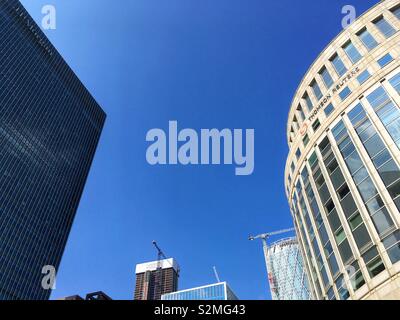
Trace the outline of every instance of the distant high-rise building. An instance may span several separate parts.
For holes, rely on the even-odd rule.
[[[219,301],[228,300],[238,300],[237,296],[235,295],[226,282],[217,283],[209,285],[196,288],[189,289],[162,295],[161,300],[215,300]]]
[[[166,259],[159,262],[156,261],[147,263],[139,264],[136,267],[136,282],[134,298],[136,300],[160,300],[162,295],[165,294],[177,291],[178,286],[179,270],[178,265],[174,259]]]
[[[48,287],[42,285],[44,266],[49,270],[58,270],[61,259],[79,203],[103,126],[106,115],[23,7],[18,0],[0,0],[0,7],[0,267],[0,300],[37,300],[48,299],[51,291]]]
[[[266,257],[270,287],[271,293],[273,300],[310,300],[311,298],[308,286],[308,280],[303,265],[303,261],[296,238],[289,238],[287,239],[279,240],[268,247]]]

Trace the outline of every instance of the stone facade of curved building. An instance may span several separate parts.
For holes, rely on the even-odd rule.
[[[336,37],[321,54],[306,74],[295,95],[289,114],[287,133],[290,150],[285,171],[286,190],[309,280],[310,289],[316,299],[333,299],[400,299],[400,0],[386,0],[377,4]]]

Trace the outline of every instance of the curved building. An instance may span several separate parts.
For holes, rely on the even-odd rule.
[[[287,133],[290,150],[286,166],[285,179],[287,194],[313,295],[318,299],[400,299],[400,0],[385,0],[373,7],[334,39],[320,55],[306,74],[295,95],[289,114]]]
[[[276,242],[268,247],[266,255],[267,267],[271,293],[273,300],[311,300],[307,277],[304,271],[303,263],[298,244],[296,238],[288,238]]]

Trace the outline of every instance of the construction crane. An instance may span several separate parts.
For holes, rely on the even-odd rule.
[[[270,284],[271,289],[273,292],[276,288],[276,285],[272,275],[270,272],[271,268],[268,256],[268,245],[267,241],[270,237],[282,234],[291,232],[296,230],[293,228],[289,228],[291,229],[286,229],[268,233],[261,234],[256,236],[249,236],[249,241],[253,241],[257,239],[261,239],[263,244],[263,248],[265,261],[268,275],[268,279]]]
[[[164,284],[162,268],[162,261],[164,260],[168,262],[171,266],[173,269],[174,267],[167,258],[161,249],[158,245],[156,241],[153,241],[152,243],[156,249],[157,251],[157,267],[155,275],[155,285],[154,289],[155,295],[161,297],[164,291],[163,290]],[[178,278],[179,276],[180,270],[178,266],[178,270],[176,270],[177,274]]]
[[[214,274],[218,283],[222,282],[220,280],[220,279],[219,275],[215,266],[213,267],[214,273]]]

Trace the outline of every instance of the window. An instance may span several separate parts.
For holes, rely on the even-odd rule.
[[[329,200],[325,206],[328,213],[330,213],[335,207],[335,206],[332,200]]]
[[[348,42],[343,48],[347,55],[353,63],[357,63],[362,57],[358,50],[357,49],[352,42]]]
[[[400,231],[398,230],[383,240],[383,243],[386,249],[390,259],[393,264],[399,261],[400,261]]]
[[[310,156],[309,161],[309,163],[312,168],[315,167],[313,166],[317,163],[318,157],[317,159],[317,155],[315,152]]]
[[[331,76],[326,67],[323,67],[319,73],[327,89],[329,89],[333,84],[333,80]]]
[[[352,195],[350,194],[349,193],[346,197],[341,200],[341,203],[343,211],[346,217],[347,218],[353,215],[356,210],[357,210],[357,206]]]
[[[400,73],[398,74],[388,81],[390,82],[390,83],[399,94],[400,94]]]
[[[332,210],[331,210],[328,217],[329,222],[331,226],[331,228],[334,232],[338,230],[342,225],[337,213],[336,209]],[[334,205],[333,206],[334,208]]]
[[[350,296],[348,289],[346,287],[343,275],[342,275],[336,280],[335,284],[336,286],[341,300],[347,300]]]
[[[350,89],[348,88],[350,87],[347,87],[343,89],[339,94],[339,95],[343,102],[343,100],[344,100],[352,93]]]
[[[308,135],[307,133],[303,139],[303,142],[304,146],[307,146],[310,140]]]
[[[334,108],[331,102],[324,110],[325,114],[327,117],[334,111]]]
[[[313,108],[312,102],[308,94],[309,93],[305,93],[304,97],[303,98],[305,101],[308,109],[310,112]]]
[[[361,222],[357,228],[353,230],[353,235],[356,243],[359,249],[361,250],[367,247],[371,244],[371,238],[363,222],[361,220]],[[357,221],[353,221],[350,223],[357,223]]]
[[[400,19],[400,6],[398,6],[396,7],[391,10],[394,15],[399,19]]]
[[[373,247],[364,254],[363,257],[364,261],[367,266],[367,268],[371,277],[372,278],[373,278],[384,270],[385,270],[385,267],[382,261],[376,248],[377,247]]]
[[[293,162],[291,165],[291,172],[293,173],[295,169],[295,166]]]
[[[318,101],[319,100],[322,98],[322,93],[318,84],[315,79],[311,84],[311,86],[313,90],[314,94]]]
[[[383,16],[382,17],[375,21],[374,23],[381,33],[387,38],[388,38],[395,34],[396,31],[395,30]]]
[[[302,122],[303,121],[305,120],[305,116],[301,105],[299,104],[297,108],[298,113]]]
[[[346,238],[346,236],[344,231],[342,227],[341,229],[336,232],[335,234],[336,240],[339,246]]]
[[[377,42],[369,32],[367,29],[363,29],[358,35],[358,36],[365,46],[369,51],[373,49],[378,46],[378,44]]]
[[[296,158],[298,161],[301,155],[301,153],[300,149],[297,149],[296,154]]]
[[[337,192],[340,200],[343,200],[350,192],[350,191],[347,185],[345,184],[344,186],[340,188]]]
[[[313,130],[314,132],[317,131],[320,126],[320,122],[318,118],[312,125]]]
[[[363,221],[361,215],[357,213],[354,217],[350,219],[350,225],[353,232],[358,227],[363,223]]]
[[[377,61],[380,67],[382,68],[388,64],[392,61],[393,61],[393,57],[388,53]]]
[[[358,81],[360,85],[367,81],[371,76],[368,70],[366,70],[362,72],[357,78]]]
[[[331,57],[331,62],[333,65],[335,69],[339,76],[343,76],[347,71],[347,69],[344,64],[340,57],[336,54],[332,59]]]

